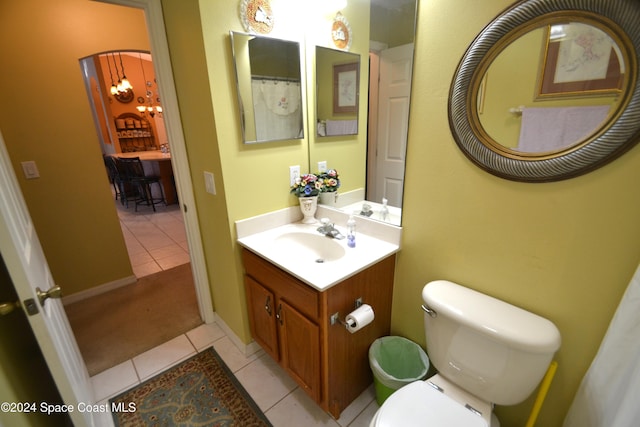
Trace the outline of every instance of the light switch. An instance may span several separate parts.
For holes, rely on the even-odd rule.
[[[327,171],[327,162],[325,161],[321,161],[317,162],[317,168],[319,173],[323,173]]]
[[[21,162],[22,168],[26,179],[35,179],[40,177],[38,169],[36,164],[35,161],[24,161],[26,162]]]
[[[212,194],[212,195],[216,195],[216,193],[214,177],[213,173],[205,171],[204,173],[205,185],[206,192]]]

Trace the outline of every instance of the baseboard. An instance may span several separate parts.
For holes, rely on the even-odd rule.
[[[220,316],[215,312],[214,313],[215,323],[224,331],[227,336],[232,342],[245,356],[249,356],[261,349],[261,348],[256,342],[252,340],[249,344],[245,344],[228,326]]]
[[[110,291],[121,287],[136,283],[137,278],[133,275],[110,282],[67,296],[63,296],[62,301],[63,305],[67,305],[93,297]]]

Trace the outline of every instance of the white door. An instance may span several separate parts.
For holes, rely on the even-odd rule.
[[[384,50],[380,54],[378,120],[376,174],[376,183],[372,201],[380,203],[383,198],[387,198],[389,206],[402,207],[402,201],[408,127],[411,87],[413,51],[413,43]]]
[[[45,292],[55,286],[32,222],[17,182],[1,133],[0,134],[0,251],[3,257],[22,306],[28,314],[28,319],[62,399],[66,405],[73,405],[74,411],[69,414],[76,427],[93,426],[92,413],[80,412],[79,403],[93,404],[92,390],[86,367],[83,360],[59,298],[47,298],[42,305],[37,296],[36,287]]]

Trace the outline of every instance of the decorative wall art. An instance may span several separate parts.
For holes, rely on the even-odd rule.
[[[241,0],[240,2],[239,9],[240,19],[246,32],[257,34],[267,34],[272,31],[274,24],[274,15],[271,7],[270,0]]]
[[[135,96],[133,90],[131,89],[127,89],[126,91],[117,93],[113,95],[116,100],[122,103],[129,103],[133,100]]]
[[[582,96],[611,94],[621,91],[624,78],[624,71],[621,67],[618,53],[616,49],[617,45],[607,33],[594,26],[576,22],[567,24],[550,25],[547,32],[544,61],[541,70],[540,83],[538,99],[543,98],[565,96]]]
[[[358,104],[359,70],[359,63],[344,64],[334,65],[334,82],[333,113],[356,113]]]
[[[334,45],[339,49],[348,51],[351,46],[353,34],[351,28],[347,19],[339,12],[338,12],[335,17],[332,24],[331,35],[332,40]]]

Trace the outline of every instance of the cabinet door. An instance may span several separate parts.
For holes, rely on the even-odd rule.
[[[249,315],[251,332],[253,337],[260,346],[278,362],[280,359],[279,354],[275,312],[276,303],[274,294],[254,280],[250,276],[245,276]]]
[[[282,360],[281,364],[298,383],[315,401],[319,402],[321,397],[320,390],[320,333],[319,326],[312,322],[284,301],[280,300],[278,304],[278,310],[277,315],[279,327]]]

